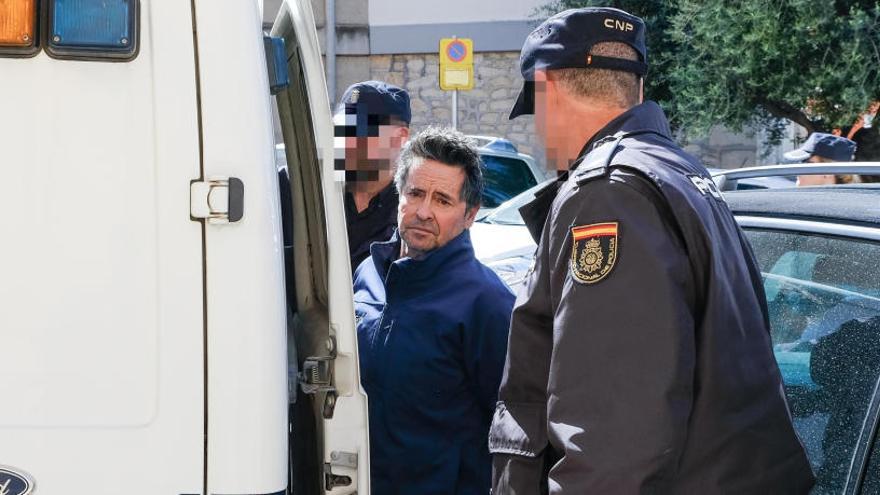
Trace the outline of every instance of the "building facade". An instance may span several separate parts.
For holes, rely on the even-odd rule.
[[[540,21],[537,11],[547,0],[446,0],[439,2],[424,0],[311,0],[323,53],[327,53],[328,43],[326,31],[328,6],[334,6],[335,30],[331,52],[336,51],[333,60],[325,60],[332,105],[336,104],[346,88],[352,83],[369,79],[383,80],[406,88],[411,94],[413,115],[412,125],[414,132],[430,125],[452,125],[452,93],[439,88],[439,43],[441,38],[456,36],[473,39],[475,80],[474,90],[460,92],[458,103],[458,128],[468,134],[504,137],[512,141],[520,150],[542,161],[543,152],[534,132],[532,116],[523,116],[511,121],[507,117],[522,85],[518,64],[519,52],[526,37]],[[706,137],[689,143],[686,148],[703,160],[707,167],[728,168],[767,163],[777,163],[782,150],[792,147],[790,143],[764,154],[763,134],[757,132],[735,133],[719,128]],[[263,0],[264,23],[270,27],[282,0]]]

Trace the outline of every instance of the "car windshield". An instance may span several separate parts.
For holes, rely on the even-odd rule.
[[[803,443],[818,479],[814,493],[840,493],[844,486],[861,429],[880,371],[880,266],[874,261],[880,258],[880,244],[805,233],[747,230],[747,235],[754,249],[763,274],[774,351],[783,379],[795,427]]]
[[[537,181],[527,163],[523,159],[482,154],[481,156],[484,166],[483,176],[484,180],[483,207],[488,208],[495,208],[523,191],[535,185]]]
[[[509,225],[524,225],[524,222],[519,212],[519,208],[531,201],[535,196],[536,192],[556,179],[548,179],[524,191],[505,202],[499,206],[483,219],[481,221],[489,223]]]

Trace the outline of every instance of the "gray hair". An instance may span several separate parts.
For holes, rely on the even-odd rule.
[[[403,189],[411,169],[415,165],[426,159],[433,160],[451,166],[462,168],[466,176],[461,189],[460,200],[466,201],[467,211],[480,207],[484,185],[481,160],[473,140],[461,133],[451,128],[437,127],[432,126],[420,132],[411,138],[402,151],[399,158],[395,178],[395,184],[399,194],[403,194]]]

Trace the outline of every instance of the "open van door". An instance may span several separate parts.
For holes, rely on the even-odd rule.
[[[282,205],[284,226],[290,229],[290,241],[285,248],[289,318],[289,365],[292,372],[290,416],[291,484],[293,495],[369,493],[369,458],[366,397],[360,386],[349,257],[343,205],[344,184],[334,174],[333,124],[315,25],[309,2],[284,0],[271,34],[285,40],[290,86],[276,96],[287,166],[287,205]]]

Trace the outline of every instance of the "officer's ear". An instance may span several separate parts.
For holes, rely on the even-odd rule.
[[[558,99],[560,90],[558,79],[550,72],[546,71],[536,70],[534,74],[535,88],[535,97],[536,104],[539,97],[546,108],[555,108]]]

